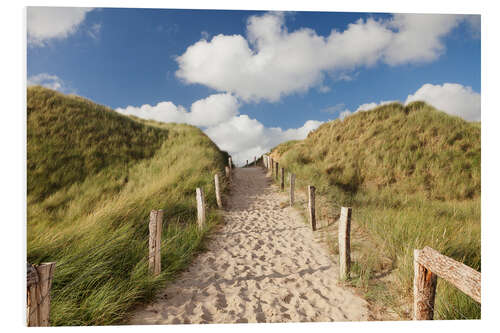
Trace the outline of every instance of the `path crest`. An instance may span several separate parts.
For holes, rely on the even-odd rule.
[[[254,322],[300,322],[363,321],[368,319],[368,305],[366,301],[338,285],[338,265],[329,256],[324,248],[314,240],[313,233],[294,208],[280,208],[283,198],[272,185],[262,168],[233,168],[233,183],[224,214],[224,225],[210,238],[207,251],[198,255],[189,268],[163,290],[155,301],[138,309],[133,313],[129,324],[235,323]]]

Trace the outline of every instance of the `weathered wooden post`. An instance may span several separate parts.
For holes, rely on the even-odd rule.
[[[293,206],[294,204],[294,196],[295,178],[295,174],[291,173],[290,174],[290,206]]]
[[[232,170],[232,159],[230,156],[228,159],[228,165],[230,170]]]
[[[423,265],[418,262],[418,258],[420,254],[420,250],[414,249],[414,279],[413,287],[414,291],[413,320],[432,320],[434,313],[434,305],[437,280],[437,275],[433,273]]]
[[[220,189],[219,181],[219,177],[217,173],[216,173],[214,177],[215,187],[215,191],[217,204],[219,209],[222,209],[222,203]]]
[[[205,210],[204,194],[202,189],[200,188],[196,188],[197,209],[198,226],[200,229],[203,228],[206,219]]]
[[[149,270],[153,276],[158,276],[161,271],[161,238],[162,228],[163,214],[163,210],[153,210],[150,212],[149,229]]]
[[[269,168],[271,171],[271,177],[273,176],[274,170],[274,161],[270,156],[270,161]]]
[[[27,279],[27,326],[33,327],[36,326],[41,326],[45,327],[50,326],[50,303],[51,299],[50,294],[52,282],[56,264],[55,262],[51,262],[47,263],[43,263],[37,266],[32,266],[28,264]]]
[[[256,165],[256,160],[257,162],[256,156],[254,156],[254,168]]]
[[[246,160],[246,167],[248,167],[248,160]]]
[[[316,231],[316,226],[315,207],[315,187],[310,185],[308,187],[309,207],[309,220],[313,231]]]
[[[279,163],[277,162],[275,162],[275,175],[277,181],[279,178]]]
[[[231,180],[231,172],[229,167],[227,166],[226,165],[225,170],[226,177],[230,182]]]
[[[340,280],[345,280],[349,278],[350,274],[350,267],[351,263],[350,254],[350,228],[351,222],[352,208],[348,207],[341,207],[341,212],[340,216],[338,233],[339,255],[339,270]]]
[[[284,170],[284,169],[282,166],[281,171],[281,181],[280,186],[282,191],[284,191],[284,186],[285,180],[284,173],[285,175]]]

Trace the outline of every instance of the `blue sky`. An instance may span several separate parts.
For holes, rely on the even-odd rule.
[[[323,122],[348,115],[388,101],[425,100],[443,111],[471,120],[480,120],[481,66],[479,16],[448,15],[417,15],[323,12],[286,12],[144,9],[70,9],[32,7],[28,9],[27,23],[28,31],[27,64],[28,84],[41,84],[68,93],[75,93],[123,113],[164,121],[187,122],[200,127],[223,149],[228,151],[240,162],[265,152],[281,141],[302,138]]]

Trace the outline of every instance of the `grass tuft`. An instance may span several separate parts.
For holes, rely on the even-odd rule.
[[[413,249],[429,246],[477,270],[481,271],[480,244],[481,147],[480,142],[480,123],[472,123],[446,114],[422,102],[415,102],[406,106],[396,103],[381,106],[369,111],[357,113],[344,119],[327,122],[309,134],[305,140],[287,142],[276,147],[271,151],[271,156],[290,172],[297,174],[297,186],[315,185],[316,194],[340,205],[353,207],[353,223],[362,227],[380,248],[383,256],[391,261],[393,280],[381,286],[376,280],[377,273],[387,270],[387,266],[378,260],[371,247],[360,246],[353,267],[354,285],[365,287],[365,292],[373,299],[383,299],[394,306],[395,311],[404,317],[409,314],[404,308],[411,304],[413,271]],[[469,319],[480,318],[480,305],[444,282],[439,282],[437,291],[435,319]]]
[[[139,303],[151,300],[157,291],[186,267],[195,255],[202,250],[205,237],[221,219],[216,208],[213,177],[217,171],[222,177],[228,154],[222,151],[199,129],[190,125],[156,123],[123,116],[110,109],[93,103],[80,97],[64,95],[42,87],[29,87],[28,92],[28,186],[27,243],[28,263],[38,263],[48,261],[57,261],[51,296],[51,325],[105,325],[122,323],[126,318],[128,311]],[[148,271],[148,217],[151,209],[164,209],[161,256],[162,272],[158,278],[152,278]],[[208,210],[206,227],[200,231],[196,226],[195,187],[204,187]],[[227,186],[223,177],[222,188]]]

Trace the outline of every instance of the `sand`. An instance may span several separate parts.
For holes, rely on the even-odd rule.
[[[187,270],[160,292],[156,300],[135,310],[128,324],[240,323],[271,322],[306,322],[361,321],[368,320],[368,303],[338,283],[338,264],[328,254],[324,247],[314,240],[313,233],[294,208],[280,208],[280,202],[285,202],[283,194],[277,193],[277,187],[271,186],[271,182],[262,168],[235,168],[233,176],[233,182],[224,213],[224,225],[213,235],[208,243],[208,250],[197,257]]]

